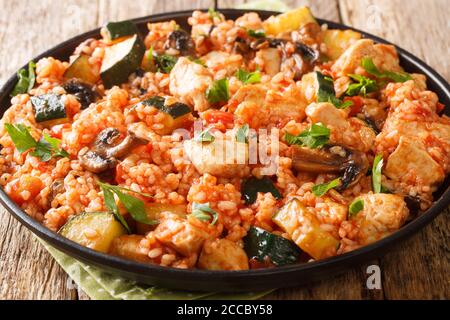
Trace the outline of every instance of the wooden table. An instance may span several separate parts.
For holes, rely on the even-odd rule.
[[[157,13],[196,8],[206,8],[212,6],[212,0],[187,1],[183,0],[158,1],[154,0],[125,1],[117,0],[72,0],[68,1],[46,0],[35,1],[29,0],[14,1],[0,0],[3,13],[0,17],[0,84],[5,82],[10,75],[33,56],[73,36],[99,26],[109,20],[122,20]],[[449,249],[450,221],[447,210],[429,226],[408,241],[398,246],[384,257],[371,263],[380,265],[382,275],[382,290],[370,290],[366,288],[366,266],[357,267],[344,274],[305,287],[279,290],[267,297],[274,299],[450,299],[449,271]],[[309,5],[317,17],[344,23],[380,36],[397,44],[423,59],[442,74],[446,79],[450,81],[450,69],[448,64],[450,7],[447,0],[394,0],[298,0],[285,2],[292,8],[303,5]],[[68,277],[31,234],[4,210],[0,207],[0,299],[89,299],[84,293],[68,286]],[[223,8],[232,7],[248,1],[231,1],[221,0],[218,5]]]

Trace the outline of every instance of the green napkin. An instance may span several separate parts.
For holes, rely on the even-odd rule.
[[[228,294],[212,293],[203,293],[172,290],[150,286],[141,285],[134,282],[118,276],[112,275],[98,268],[88,265],[66,255],[38,238],[41,243],[76,284],[80,288],[92,299],[97,300],[177,300],[186,299],[190,300],[201,299],[234,300],[250,299],[255,300],[264,296],[272,291]]]

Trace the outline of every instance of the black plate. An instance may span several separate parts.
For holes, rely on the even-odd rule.
[[[142,283],[186,290],[235,292],[295,286],[335,275],[355,265],[377,258],[392,248],[392,246],[406,239],[427,225],[450,204],[450,179],[447,178],[436,194],[437,200],[429,210],[390,236],[370,245],[343,255],[311,263],[293,265],[275,268],[245,271],[223,271],[217,272],[198,270],[181,270],[139,263],[96,252],[73,242],[44,227],[26,214],[0,189],[0,200],[8,211],[35,234],[63,252],[75,258],[108,271]],[[428,80],[428,88],[439,95],[440,102],[447,106],[445,113],[450,114],[450,86],[440,75],[420,60],[404,50],[397,47],[402,66],[409,72],[418,72],[426,75]],[[85,39],[99,36],[99,28],[62,43],[33,59],[36,61],[43,57],[50,56],[67,61],[77,45]],[[177,12],[154,15],[134,20],[142,32],[146,34],[146,22],[158,22],[172,19],[188,30],[187,19],[191,15],[192,11]],[[14,74],[0,91],[0,111],[2,115],[10,105],[10,93],[18,79]],[[241,10],[225,9],[220,11],[225,14],[227,18],[235,19],[246,12],[256,10]],[[326,23],[333,29],[354,29],[340,24],[318,19],[321,24]],[[365,36],[381,43],[389,43],[384,40],[369,34],[356,30]],[[258,11],[263,19],[277,12]]]

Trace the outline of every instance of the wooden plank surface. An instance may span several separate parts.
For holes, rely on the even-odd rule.
[[[191,1],[168,1],[146,0],[124,2],[119,0],[80,0],[62,1],[50,0],[13,2],[6,0],[0,0],[0,6],[9,15],[0,15],[0,85],[16,70],[33,56],[70,37],[96,27],[109,20],[121,20],[155,13],[211,6],[212,0]],[[381,259],[369,263],[380,265],[383,277],[382,290],[367,290],[366,285],[366,265],[352,269],[334,278],[300,288],[279,290],[267,297],[274,299],[356,299],[449,298],[449,252],[448,241],[450,233],[448,213],[443,214],[428,227]],[[316,16],[334,21],[342,22],[381,36],[409,50],[437,69],[449,80],[450,72],[447,57],[450,44],[445,32],[448,28],[449,7],[446,0],[419,1],[387,0],[288,0],[287,4],[291,7],[309,4]],[[0,299],[89,299],[84,293],[68,288],[67,276],[30,234],[2,208],[0,208],[0,295]],[[220,0],[220,7],[232,7],[248,1]],[[23,19],[28,13],[31,6],[35,10],[33,19]]]

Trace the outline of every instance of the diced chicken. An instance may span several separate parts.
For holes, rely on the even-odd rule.
[[[255,129],[282,120],[291,120],[302,121],[305,116],[305,111],[306,104],[299,92],[298,88],[294,86],[288,87],[284,92],[280,92],[272,90],[268,90],[262,85],[248,85],[240,88],[232,98],[230,102],[231,105],[237,105],[235,115],[237,119],[244,123],[248,123],[250,127]]]
[[[266,49],[259,50],[256,56],[256,61],[260,60],[262,62],[260,66],[262,71],[271,76],[273,76],[280,72],[281,62],[281,55],[278,49],[274,48],[266,48]]]
[[[193,140],[184,141],[184,151],[200,174],[208,173],[215,176],[228,178],[239,177],[243,177],[249,175],[250,171],[248,164],[249,160],[248,147],[247,143],[240,143],[232,140],[220,138],[216,138],[213,142],[207,143],[197,142]]]
[[[209,238],[209,233],[197,226],[192,224],[186,219],[174,214],[165,214],[161,220],[160,224],[157,227],[154,232],[156,238],[164,244],[172,248],[179,253],[187,257],[199,253],[205,240]]]
[[[424,146],[418,141],[411,140],[405,137],[401,137],[400,142],[396,150],[388,157],[386,168],[384,172],[386,176],[396,181],[408,181],[412,179],[414,184],[418,184],[426,186],[433,186],[437,185],[443,181],[445,177],[443,170],[433,159],[427,152]]]
[[[206,55],[200,58],[204,61],[208,69],[215,70],[226,70],[226,75],[229,76],[234,75],[240,66],[243,59],[241,55],[232,54],[222,51],[211,51]],[[221,77],[225,76],[221,71]]]
[[[249,268],[248,258],[244,250],[236,243],[226,239],[217,239],[213,241],[209,240],[205,242],[204,246],[199,259],[198,267],[202,269],[213,270],[248,270]]]
[[[318,202],[315,207],[316,211],[315,212],[317,217],[321,223],[326,224],[335,225],[339,226],[341,223],[347,219],[347,215],[348,209],[345,205],[338,203],[333,199],[328,197],[323,197],[325,202]]]
[[[321,123],[327,126],[331,126],[338,130],[348,130],[350,126],[347,120],[347,113],[343,110],[336,108],[333,104],[329,103],[313,103],[306,108],[306,115],[310,118],[313,123]]]
[[[213,82],[213,77],[207,68],[186,58],[180,57],[172,70],[170,74],[170,90],[171,94],[179,98],[184,102],[194,107],[194,110],[201,112],[206,110],[209,108],[209,104],[206,98],[205,93],[208,88]]]
[[[370,193],[361,197],[364,202],[364,208],[352,218],[358,228],[358,232],[356,239],[360,245],[366,245],[382,239],[400,228],[405,222],[409,214],[409,211],[402,196],[393,194],[374,194]]]
[[[339,76],[345,76],[349,74],[357,73],[357,69],[360,68],[362,59],[365,57],[371,58],[372,60],[379,70],[384,71],[400,71],[402,70],[399,64],[399,59],[394,46],[382,44],[375,44],[371,39],[361,39],[349,47],[332,66],[331,70]]]

